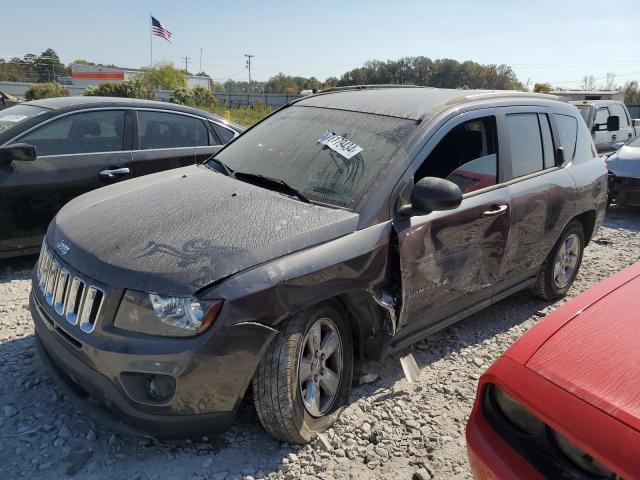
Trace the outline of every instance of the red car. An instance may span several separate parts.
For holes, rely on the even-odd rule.
[[[640,479],[640,263],[636,263],[565,304],[529,331],[489,368],[480,379],[476,401],[466,428],[469,461],[476,479],[525,479],[548,478],[585,479]]]

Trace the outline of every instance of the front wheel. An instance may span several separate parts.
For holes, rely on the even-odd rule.
[[[572,220],[561,234],[560,238],[545,261],[538,275],[535,291],[538,296],[546,300],[555,300],[566,295],[577,275],[582,260],[585,242],[582,224],[577,220]]]
[[[266,430],[277,439],[291,443],[307,443],[334,423],[349,395],[353,372],[353,352],[350,328],[340,307],[332,303],[325,303],[309,309],[296,315],[287,322],[268,348],[258,367],[252,383],[255,407],[261,422]]]

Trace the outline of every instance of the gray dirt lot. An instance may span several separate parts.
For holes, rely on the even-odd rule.
[[[404,378],[397,355],[382,363],[368,362],[357,365],[356,379],[369,372],[380,376],[374,383],[355,387],[349,405],[336,426],[326,433],[325,438],[302,448],[274,441],[266,435],[249,403],[242,408],[236,424],[226,433],[197,441],[158,442],[113,433],[96,425],[62,395],[42,367],[34,344],[33,331],[27,304],[30,270],[34,258],[0,262],[0,478],[54,478],[127,479],[131,480],[181,478],[206,479],[243,478],[377,478],[410,479],[419,470],[425,478],[470,478],[466,457],[464,427],[472,406],[478,377],[511,343],[563,301],[550,305],[522,292],[415,345],[402,353],[413,352],[422,371],[418,384],[410,384]],[[609,212],[605,224],[587,250],[577,281],[570,292],[572,296],[640,259],[640,211],[613,207]]]

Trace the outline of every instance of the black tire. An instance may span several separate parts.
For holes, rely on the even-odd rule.
[[[538,275],[536,283],[534,287],[534,293],[540,298],[549,301],[555,300],[564,297],[574,282],[579,270],[583,256],[585,243],[584,230],[580,221],[573,219],[567,225],[542,266]],[[579,239],[579,253],[575,270],[567,284],[559,287],[554,278],[555,261],[560,249],[569,236],[576,235]]]
[[[353,373],[353,346],[350,328],[345,315],[339,305],[329,302],[320,304],[297,314],[285,323],[279,333],[270,344],[257,369],[252,381],[255,408],[263,427],[276,439],[290,443],[300,444],[308,443],[334,423],[341,412],[350,392]],[[304,404],[299,379],[299,360],[304,347],[303,340],[316,320],[329,318],[337,328],[342,344],[342,358],[343,366],[335,396],[325,414],[317,417],[310,414]]]

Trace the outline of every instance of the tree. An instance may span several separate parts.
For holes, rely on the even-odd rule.
[[[33,85],[25,94],[25,97],[28,101],[41,99],[46,98],[60,97],[64,97],[69,96],[68,90],[55,81],[50,83],[41,83]]]
[[[175,90],[187,88],[187,83],[185,75],[181,70],[177,69],[171,64],[166,64],[146,69],[141,76],[142,82],[155,89],[176,91]]]
[[[553,87],[548,83],[535,83],[533,91],[536,93],[543,93],[547,94],[553,91]]]
[[[638,81],[634,80],[632,81],[628,81],[624,86],[622,90],[624,94],[624,102],[627,104],[640,104],[640,91]]]
[[[453,59],[439,59],[433,60],[427,57],[404,57],[398,60],[381,61],[377,60],[369,60],[361,67],[354,69],[343,74],[337,83],[339,87],[360,84],[407,84],[424,85],[445,88],[498,89],[521,89],[522,85],[509,65],[484,65],[471,61],[460,62]]]
[[[616,90],[615,77],[616,77],[615,73],[609,72],[606,75],[605,91],[606,90]]]
[[[595,77],[592,75],[585,75],[582,80],[581,85],[581,89],[585,91],[590,91],[595,90]]]
[[[136,77],[125,81],[114,83],[104,83],[97,86],[91,86],[84,90],[82,94],[86,96],[96,96],[119,97],[129,98],[154,99],[155,95],[154,89],[146,83],[140,77]]]
[[[47,49],[39,55],[27,54],[22,58],[14,57],[7,61],[0,59],[0,80],[24,82],[48,82],[55,81],[56,77],[69,75],[70,70],[62,64],[56,52],[52,49]]]
[[[205,109],[213,109],[217,104],[217,100],[211,91],[200,86],[197,86],[192,89],[179,89],[174,91],[170,101],[174,103]]]

